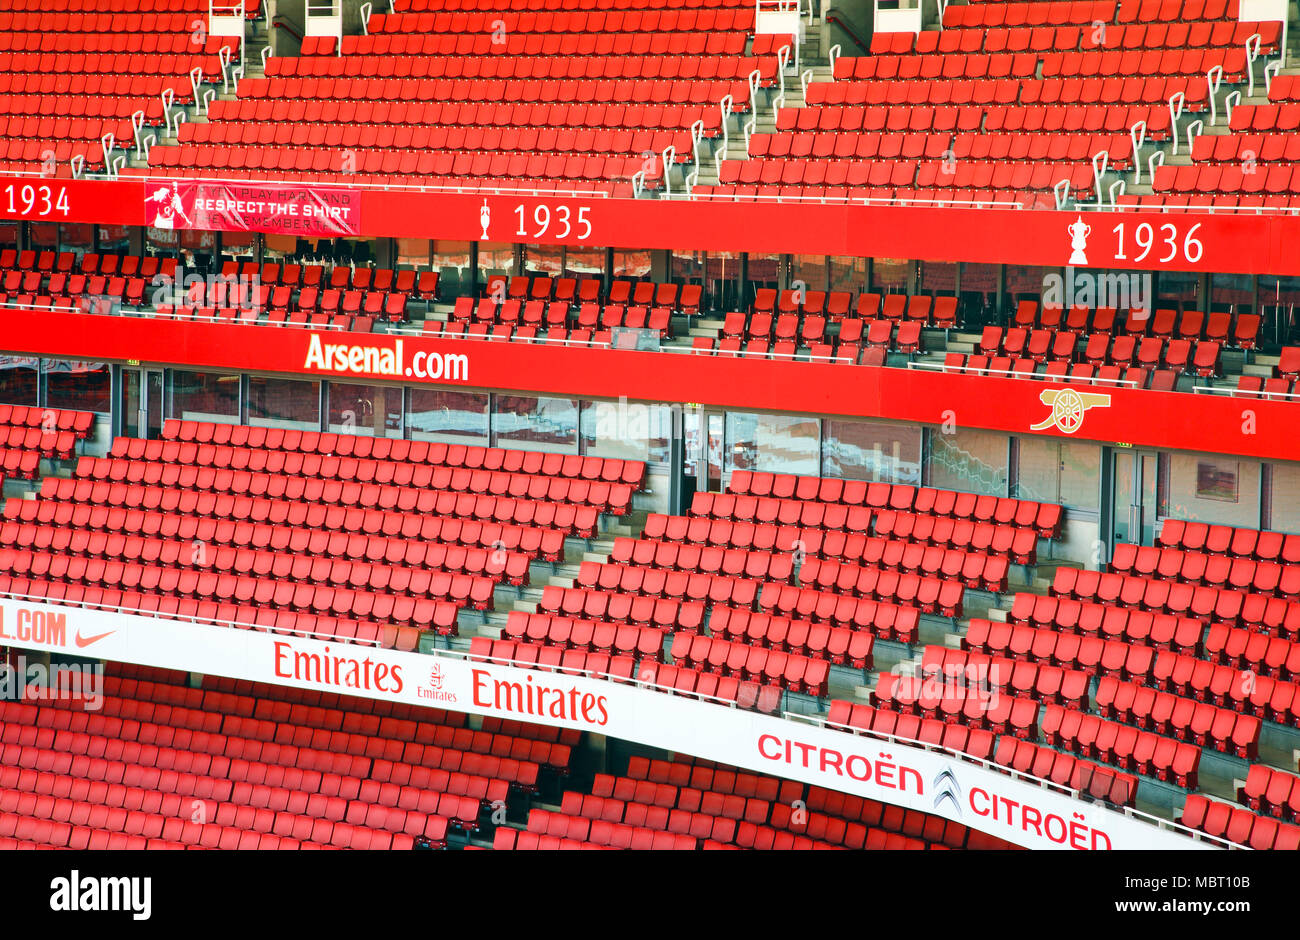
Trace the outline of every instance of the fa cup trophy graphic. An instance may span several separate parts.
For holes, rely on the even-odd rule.
[[[1091,231],[1090,225],[1084,223],[1080,214],[1074,223],[1068,225],[1067,230],[1071,237],[1071,246],[1073,250],[1068,263],[1071,266],[1088,264],[1085,252],[1087,241]]]
[[[491,212],[487,201],[485,197],[479,213],[479,216],[482,229],[482,240],[488,240],[488,229],[490,224]]]

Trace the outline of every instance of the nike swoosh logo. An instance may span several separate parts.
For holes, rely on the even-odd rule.
[[[78,631],[74,638],[75,645],[79,648],[83,648],[92,644],[116,632],[117,631],[110,631],[97,635],[89,637],[83,637]]]

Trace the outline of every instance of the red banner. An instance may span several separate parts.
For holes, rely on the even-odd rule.
[[[1003,432],[1293,461],[1300,460],[1300,445],[1294,431],[1297,405],[1291,402],[1108,387],[891,368],[583,348],[557,348],[523,343],[413,336],[377,335],[16,310],[6,314],[2,350],[13,353],[300,376],[353,382],[381,381],[562,396],[701,404],[733,409],[888,419],[934,425],[948,423]]]
[[[174,181],[146,182],[144,197],[146,224],[158,229],[216,230],[306,236],[356,236],[361,234],[361,194],[345,189],[288,185]]]

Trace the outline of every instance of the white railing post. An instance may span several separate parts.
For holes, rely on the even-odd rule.
[[[692,138],[693,168],[691,172],[687,174],[684,180],[685,191],[688,196],[698,182],[701,164],[700,146],[704,135],[704,124],[702,120],[697,120],[690,128]]]
[[[1271,91],[1271,79],[1276,76],[1282,66],[1282,57],[1279,58],[1265,65],[1263,71],[1263,76],[1265,84],[1265,95],[1267,96]]]
[[[777,53],[778,65],[777,73],[779,91],[773,102],[773,111],[774,121],[776,112],[785,105],[785,70],[789,60],[790,52],[790,46],[783,46]]]
[[[1165,158],[1165,154],[1163,150],[1158,150],[1151,154],[1148,160],[1148,172],[1150,180],[1149,185],[1154,187],[1155,177],[1155,171],[1158,166],[1163,166]]]
[[[1117,199],[1118,195],[1123,195],[1126,191],[1126,181],[1121,178],[1111,183],[1109,190],[1110,203],[1112,208],[1116,208],[1118,204]]]
[[[1194,139],[1199,136],[1203,131],[1204,125],[1202,120],[1198,119],[1191,122],[1187,127],[1187,147],[1188,157],[1192,156]]]
[[[1094,183],[1098,208],[1104,208],[1104,197],[1102,181],[1104,175],[1108,168],[1109,162],[1108,151],[1102,150],[1094,154],[1091,161],[1094,175]]]
[[[1062,179],[1055,184],[1053,189],[1055,200],[1056,209],[1060,210],[1064,209],[1069,198],[1070,188],[1070,183],[1068,179]]]
[[[1217,65],[1206,72],[1207,88],[1207,96],[1211,111],[1211,126],[1215,125],[1217,121],[1217,104],[1216,95],[1221,83],[1223,75],[1222,65]]]
[[[670,177],[671,169],[675,163],[675,158],[676,154],[675,147],[670,145],[661,153],[661,158],[663,162],[663,171],[664,193],[665,197],[671,197],[671,184]]]
[[[1168,106],[1171,119],[1172,155],[1178,155],[1178,140],[1179,132],[1177,121],[1184,109],[1186,101],[1185,94],[1181,91],[1175,93],[1169,100]]]
[[[1245,46],[1247,65],[1247,80],[1248,84],[1247,97],[1254,97],[1254,63],[1258,57],[1262,38],[1259,33],[1254,33],[1245,41]]]
[[[1225,111],[1225,121],[1230,125],[1233,110],[1239,105],[1242,97],[1240,90],[1235,90],[1226,96],[1224,101]]]
[[[1141,169],[1140,148],[1145,141],[1147,126],[1145,121],[1137,121],[1130,129],[1130,137],[1132,144],[1132,149],[1134,169],[1134,185],[1140,184]]]
[[[732,96],[728,93],[719,103],[721,114],[722,146],[714,149],[715,168],[720,178],[720,170],[721,162],[726,159],[729,147],[729,123],[734,102]]]
[[[750,106],[750,116],[744,127],[746,144],[747,148],[749,141],[757,126],[757,116],[758,108],[757,95],[761,80],[761,73],[756,69],[750,73],[748,79]]]

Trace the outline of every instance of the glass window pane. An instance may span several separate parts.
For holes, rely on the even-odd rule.
[[[613,278],[632,279],[649,278],[651,270],[651,251],[642,249],[613,249],[613,269],[612,274]]]
[[[478,246],[478,275],[479,283],[484,284],[493,276],[512,276],[514,269],[514,245],[504,242],[480,242]],[[461,294],[467,293],[471,290],[468,285],[461,284]]]
[[[930,436],[929,473],[929,485],[938,488],[1002,496],[1007,492],[1007,477],[1008,437],[1002,433],[963,429],[950,434],[932,432]]]
[[[671,409],[666,405],[652,405],[622,402],[583,402],[581,410],[581,431],[586,455],[645,461],[655,464],[668,463],[671,428]]]
[[[447,298],[468,295],[474,293],[472,272],[470,268],[470,241],[459,241],[434,240],[432,268],[439,272],[439,283],[438,288],[440,296]],[[505,264],[509,265],[510,260],[507,256]],[[480,253],[484,246],[480,245]]]
[[[429,239],[415,238],[396,238],[396,265],[401,266],[408,266],[426,270],[429,264],[431,243]]]
[[[402,388],[345,383],[331,383],[328,389],[329,411],[329,432],[379,437],[401,437]]]
[[[0,222],[0,247],[16,247],[18,242],[18,223],[10,221],[8,222]]]
[[[1100,467],[1100,446],[1090,443],[1057,440],[1037,436],[1019,438],[1016,497],[1043,502],[1060,503],[1074,510],[1096,512],[1099,507]]]
[[[867,280],[867,272],[868,260],[861,258],[845,258],[833,257],[829,259],[830,265],[830,290],[837,291],[848,291],[856,293],[862,291]]]
[[[735,469],[806,475],[818,475],[819,422],[816,418],[732,412],[726,415],[726,467],[728,471]]]
[[[94,226],[86,223],[60,223],[60,250],[77,252],[78,256],[93,250]],[[116,246],[112,243],[114,239],[110,237],[107,244],[102,244],[100,249],[102,253],[125,252],[129,241],[124,237],[120,237]],[[119,226],[112,229],[124,234],[126,230]],[[102,236],[105,227],[100,227]]]
[[[605,264],[605,250],[597,248],[578,248],[570,247],[565,251],[564,270],[564,276],[578,278],[599,278],[603,276]]]
[[[31,357],[0,356],[0,402],[33,406],[38,403],[37,391],[38,385],[39,359]]]
[[[822,475],[826,477],[918,485],[920,481],[920,459],[922,432],[920,428],[882,422],[839,420],[828,419],[823,423],[822,460]]]
[[[1300,499],[1296,498],[1300,491],[1300,463],[1273,463],[1271,469],[1271,488],[1270,515],[1268,526],[1271,530],[1292,533],[1300,533]]]
[[[523,269],[526,274],[533,275],[544,275],[554,278],[560,276],[563,269],[562,257],[563,253],[563,246],[553,245],[526,245],[524,249],[524,262]]]
[[[826,257],[821,255],[793,255],[791,261],[789,288],[797,290],[797,282],[802,281],[807,291],[826,291],[828,279]]]
[[[872,293],[906,293],[909,287],[912,268],[912,262],[904,259],[873,259],[872,264]]]
[[[488,394],[426,389],[411,389],[407,423],[411,439],[464,443],[466,438],[475,439],[486,442],[488,435]]]
[[[743,305],[740,295],[739,275],[740,269],[740,252],[710,251],[705,255],[706,287],[705,291],[714,310],[739,310]]]
[[[249,424],[257,426],[291,428],[303,430],[319,430],[320,418],[319,396],[320,387],[318,382],[252,376],[250,380],[249,399]]]
[[[578,412],[576,402],[570,399],[546,398],[523,396],[497,395],[493,420],[493,426],[498,446],[573,453],[577,452]]]
[[[108,363],[61,360],[44,360],[47,386],[47,405],[52,408],[61,408],[109,413],[111,406],[111,373]]]
[[[923,262],[921,266],[920,288],[922,292],[935,296],[939,295],[954,296],[956,291],[957,263],[953,262]]]
[[[177,370],[172,373],[173,388],[171,417],[187,420],[239,423],[239,393],[240,377],[236,374],[222,374]]]
[[[1259,522],[1259,462],[1237,458],[1207,455],[1170,454],[1168,458],[1168,490],[1162,513],[1171,518],[1234,526],[1257,527]]]

